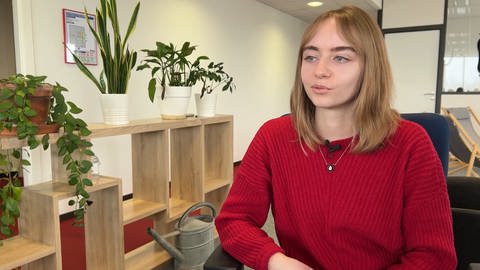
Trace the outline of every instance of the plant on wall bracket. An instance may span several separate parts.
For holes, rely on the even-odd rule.
[[[88,175],[92,166],[90,159],[94,154],[91,149],[92,143],[83,137],[91,134],[85,121],[75,116],[83,111],[71,101],[66,101],[63,92],[69,91],[59,84],[52,85],[44,83],[46,77],[19,74],[0,81],[0,132],[9,132],[20,140],[24,140],[29,149],[35,149],[41,145],[45,151],[50,145],[50,137],[47,131],[42,136],[39,127],[57,126],[59,130],[58,137],[56,141],[59,156],[63,162],[68,174],[68,183],[75,187],[75,197],[68,204],[75,207],[74,216],[75,216],[74,225],[82,225],[84,216],[87,211],[89,194],[86,190],[86,186],[93,186],[92,182]],[[2,212],[0,216],[0,234],[7,236],[12,236],[11,227],[20,213],[18,204],[21,198],[21,192],[20,181],[18,173],[20,169],[13,165],[17,163],[24,166],[30,165],[29,161],[23,157],[28,152],[17,149],[6,149],[0,155],[0,172],[2,176],[0,180],[4,184],[0,191],[0,208]],[[46,114],[47,118],[45,124],[36,124],[31,121],[38,114],[32,107],[31,97],[42,87],[51,88],[52,93]]]

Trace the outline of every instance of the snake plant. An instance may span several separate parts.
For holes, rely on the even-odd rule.
[[[131,73],[136,63],[137,57],[137,52],[129,49],[127,42],[135,27],[140,6],[140,2],[138,2],[131,16],[129,24],[124,38],[122,38],[120,31],[116,0],[100,0],[100,9],[96,8],[96,29],[91,23],[88,18],[88,13],[86,7],[84,11],[86,22],[95,39],[98,44],[103,64],[103,69],[98,78],[98,80],[93,74],[81,61],[76,55],[72,53],[77,66],[96,86],[102,94],[126,94]],[[113,34],[109,32],[108,20],[110,24]]]

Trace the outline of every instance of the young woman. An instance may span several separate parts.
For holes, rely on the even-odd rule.
[[[401,119],[396,111],[391,108],[392,76],[381,31],[374,21],[361,9],[349,6],[322,15],[306,29],[299,50],[296,77],[291,96],[291,115],[267,121],[260,129],[248,148],[228,196],[215,222],[223,248],[233,256],[252,268],[262,270],[317,269],[413,269],[455,269],[456,261],[453,239],[451,211],[442,166],[428,135],[419,125]],[[270,205],[274,217],[279,246],[262,230]]]

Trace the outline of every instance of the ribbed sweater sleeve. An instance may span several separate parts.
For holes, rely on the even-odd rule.
[[[271,193],[270,181],[271,177],[269,155],[266,149],[265,138],[261,128],[250,145],[242,161],[242,165],[238,172],[230,191],[227,199],[224,203],[222,209],[222,214],[216,218],[216,226],[223,248],[246,265],[255,269],[262,270],[267,270],[268,262],[270,256],[277,252],[284,252],[261,228],[265,222],[270,207]]]
[[[408,152],[407,163],[404,179],[404,201],[402,219],[402,228],[404,240],[404,253],[401,257],[399,263],[389,268],[389,270],[410,269],[455,269],[456,263],[456,258],[453,245],[452,218],[444,174],[434,148],[424,130],[416,129],[409,129],[404,134],[405,140],[412,142],[409,147],[413,150]]]
[[[281,252],[304,263],[317,270],[327,269],[332,270],[354,269],[363,270],[416,270],[420,269],[437,270],[454,270],[456,264],[451,213],[446,185],[440,161],[425,130],[415,123],[402,120],[394,135],[386,140],[383,147],[371,153],[356,154],[344,151],[353,139],[348,138],[332,142],[340,145],[342,150],[330,153],[323,146],[314,151],[300,145],[290,117],[281,117],[269,121],[260,128],[246,152],[228,195],[216,220],[216,226],[223,248],[234,257],[250,267],[259,270],[267,270],[269,257],[277,252]],[[275,229],[280,245],[276,244],[261,228],[265,222],[270,205],[275,221]],[[326,164],[336,164],[333,172],[327,171]],[[321,156],[320,150],[325,156],[326,160]]]

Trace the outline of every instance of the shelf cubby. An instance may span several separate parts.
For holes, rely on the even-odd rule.
[[[55,265],[55,258],[56,250],[54,246],[45,244],[28,239],[22,236],[16,236],[9,239],[3,240],[3,247],[1,248],[0,265],[0,270],[8,270],[16,268],[23,265],[27,265],[30,263],[36,263],[38,265],[46,265],[48,266]]]
[[[230,184],[233,176],[233,162],[232,158],[233,154],[233,149],[232,145],[233,137],[233,124],[231,121],[223,122],[216,122],[210,121],[210,125],[205,125],[205,131],[204,142],[205,148],[204,157],[205,161],[204,186],[204,192],[206,193]]]

